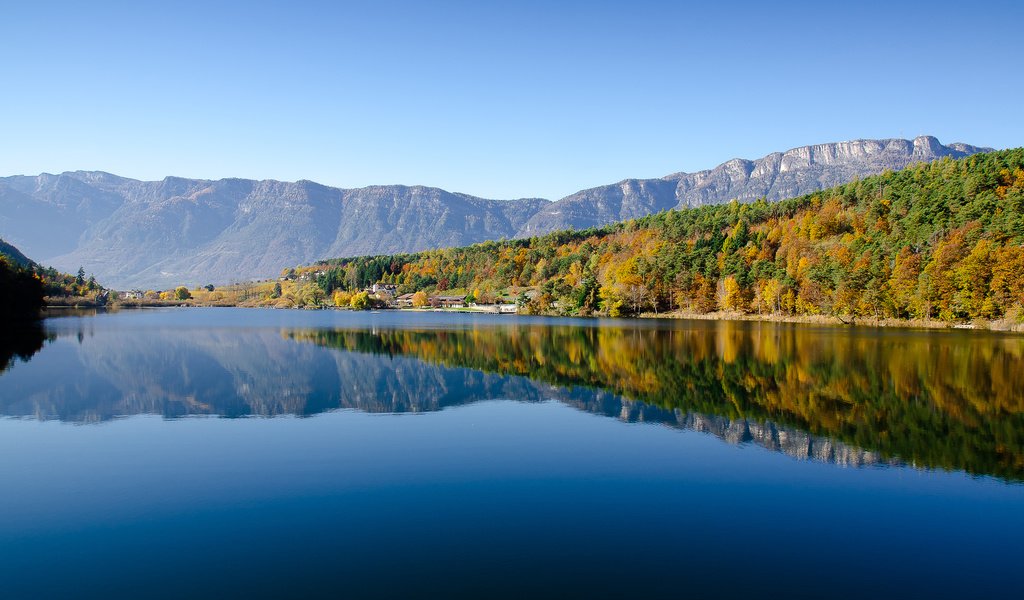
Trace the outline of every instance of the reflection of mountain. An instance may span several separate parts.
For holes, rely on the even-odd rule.
[[[559,386],[584,386],[611,391],[623,397],[684,414],[718,415],[734,423],[772,423],[874,452],[883,458],[1015,479],[1024,479],[1024,365],[1024,338],[940,332],[837,330],[759,323],[684,323],[666,330],[644,325],[631,328],[609,327],[529,326],[482,330],[428,331],[395,330],[372,334],[362,331],[305,331],[292,334],[318,344],[357,351],[415,356],[436,363],[525,376]]]
[[[73,378],[53,380],[6,378],[0,397],[0,408],[5,416],[22,416],[78,422],[98,422],[126,415],[154,414],[172,418],[193,415],[243,416],[308,415],[334,409],[350,409],[376,413],[424,412],[496,398],[535,402],[554,399],[583,411],[632,422],[649,422],[710,433],[730,443],[752,443],[802,459],[809,458],[838,464],[859,465],[882,462],[875,454],[778,425],[664,409],[625,399],[613,393],[582,387],[558,387],[522,376],[490,373],[470,368],[440,366],[411,356],[389,355],[381,344],[387,335],[363,331],[345,332],[363,352],[332,352],[294,341],[312,334],[306,331],[280,333],[265,329],[245,332],[226,330],[168,330],[142,336],[100,331],[64,338],[57,349]],[[430,335],[442,340],[452,332],[436,331]],[[486,335],[508,335],[508,330],[488,330]],[[320,332],[311,335],[335,335],[339,332]]]
[[[531,401],[556,400],[591,413],[707,432],[731,443],[752,443],[793,456],[849,465],[903,462],[1024,480],[1024,339],[960,334],[831,330],[766,324],[722,323],[638,324],[632,327],[527,325],[425,330],[225,329],[173,328],[140,331],[98,327],[59,338],[35,359],[4,374],[0,388],[0,414],[88,422],[135,414],[185,415],[306,415],[343,408],[372,412],[420,412],[495,398]]]
[[[368,412],[423,412],[485,399],[504,398],[539,401],[545,396],[525,378],[511,378],[465,369],[441,369],[410,357],[383,357],[366,354],[326,352],[315,346],[296,343],[271,330],[239,331],[169,330],[129,336],[123,332],[93,331],[76,344],[73,337],[61,339],[52,350],[66,377],[30,377],[31,373],[21,372],[5,378],[0,393],[0,412],[7,416],[32,416],[78,422],[102,421],[125,415],[154,414],[172,418],[193,415],[245,416],[308,415],[334,409],[350,408]]]
[[[845,466],[862,466],[878,464],[899,464],[898,460],[886,459],[876,452],[867,451],[826,437],[812,435],[798,428],[782,426],[772,422],[687,412],[678,409],[670,410],[625,399],[612,393],[579,388],[568,390],[556,390],[553,395],[557,400],[580,410],[615,418],[632,423],[656,423],[711,434],[720,439],[731,444],[751,443],[802,460],[808,459]]]

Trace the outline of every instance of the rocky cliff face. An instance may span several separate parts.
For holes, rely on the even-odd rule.
[[[582,229],[639,217],[665,210],[724,203],[735,199],[741,202],[751,202],[763,197],[770,201],[795,197],[851,181],[855,178],[903,168],[917,162],[928,162],[944,157],[958,158],[990,150],[958,143],[945,146],[933,137],[923,136],[915,139],[862,140],[807,146],[770,154],[758,160],[733,159],[713,169],[694,173],[676,173],[659,179],[623,181],[615,184],[581,191],[544,207],[519,231],[519,236],[531,236],[569,228]]]
[[[579,229],[603,225],[664,210],[764,197],[775,200],[796,196],[872,174],[946,156],[959,157],[986,150],[962,144],[943,145],[930,136],[911,140],[863,140],[798,148],[755,160],[732,160],[712,170],[648,180],[631,180],[582,191],[553,203],[542,199],[490,200],[428,187],[376,186],[358,189],[332,188],[308,181],[289,182],[228,179],[213,181],[170,177],[154,182],[138,181],[100,172],[76,172],[0,178],[0,235],[45,265],[73,273],[81,266],[107,286],[122,289],[137,287],[158,289],[180,284],[221,283],[276,275],[283,268],[331,257],[407,252],[476,243],[487,240],[536,235],[570,227]]]

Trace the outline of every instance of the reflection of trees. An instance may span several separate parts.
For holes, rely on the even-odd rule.
[[[16,359],[27,361],[42,348],[47,338],[44,333],[41,324],[32,322],[13,326],[9,324],[0,338],[0,374],[13,367]]]
[[[0,389],[0,413],[79,421],[103,420],[126,414],[194,415],[307,415],[342,407],[374,412],[427,411],[489,398],[538,400],[554,398],[587,411],[628,419],[652,420],[707,431],[728,440],[751,441],[789,454],[848,464],[894,460],[1024,480],[1024,340],[1020,338],[953,333],[821,329],[764,323],[681,323],[665,329],[643,323],[628,327],[521,324],[510,326],[436,330],[268,330],[242,331],[154,330],[143,336],[99,328],[74,342],[72,330],[31,363],[4,375]],[[38,351],[47,337],[39,327],[6,332],[0,344],[0,365],[5,369]],[[34,362],[53,355],[61,361],[48,368]],[[354,353],[331,353],[293,339]]]
[[[883,334],[826,330],[771,324],[720,323],[685,329],[590,327],[536,325],[442,331],[391,330],[376,332],[357,330],[291,332],[292,337],[331,347],[367,353],[411,356],[452,367],[467,367],[495,373],[522,375],[552,384],[601,388],[661,408],[737,419],[770,421],[879,452],[882,456],[919,464],[1019,479],[1024,475],[1024,339],[939,333],[894,332]]]

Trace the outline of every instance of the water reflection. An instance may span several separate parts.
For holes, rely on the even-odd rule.
[[[811,434],[807,445],[797,443],[810,456],[850,463],[893,460],[1021,480],[1024,471],[1024,338],[944,332],[848,330],[779,324],[723,322],[657,328],[538,326],[442,331],[301,331],[291,333],[292,338],[352,351],[414,356],[440,365],[469,367],[487,372],[520,375],[559,386],[585,386],[606,390],[670,413],[662,421],[718,423],[693,427],[721,431],[724,438],[761,440],[767,447],[786,448],[786,440]],[[849,451],[850,446],[870,451],[861,457]]]
[[[44,332],[42,325],[38,323],[28,323],[16,325],[8,325],[0,341],[0,374],[10,369],[18,360],[27,361],[42,348],[48,337]]]
[[[371,412],[420,412],[495,398],[529,401],[557,400],[586,411],[631,421],[645,421],[708,432],[733,443],[753,443],[794,456],[850,465],[904,463],[1024,480],[1024,340],[1015,337],[931,332],[848,330],[756,323],[685,323],[629,325],[553,325],[531,322],[446,329],[281,328],[225,329],[168,327],[139,331],[97,326],[84,319],[81,328],[60,327],[58,338],[28,364],[14,366],[0,380],[0,415],[91,423],[133,414],[246,416],[307,415],[342,408]],[[25,357],[41,348],[46,335],[41,330],[14,340],[0,355],[8,369],[14,355]]]

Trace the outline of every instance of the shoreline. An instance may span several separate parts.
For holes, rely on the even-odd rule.
[[[749,314],[733,311],[717,311],[709,313],[698,313],[687,311],[673,311],[662,313],[642,313],[635,318],[649,318],[691,320],[764,322],[810,324],[851,327],[924,329],[941,330],[972,330],[1011,333],[1024,333],[1024,323],[1019,322],[1015,323],[1005,319],[996,321],[950,322],[931,319],[906,319],[858,317],[845,321],[836,316],[822,315],[767,315]]]
[[[660,313],[648,312],[629,317],[618,317],[624,319],[658,319],[787,323],[865,328],[891,328],[945,330],[969,330],[1024,334],[1024,322],[1015,322],[1005,319],[995,321],[979,320],[972,322],[949,322],[930,319],[915,319],[909,320],[888,318],[858,317],[845,321],[836,316],[822,315],[810,315],[750,314],[733,311],[719,311],[704,313],[679,310]],[[327,310],[356,311],[352,308],[327,306],[315,308],[300,308],[296,307],[280,308],[242,303],[231,304],[159,301],[151,303],[140,303],[132,302],[101,306],[77,305],[47,305],[43,310],[107,310],[178,307],[187,308],[265,308],[275,310]],[[491,310],[479,308],[462,307],[458,308],[383,308],[374,310],[409,312],[436,312],[474,314],[500,314]],[[577,316],[553,314],[538,314],[533,316],[588,318],[598,318],[606,315]],[[518,313],[499,313],[517,317]]]

